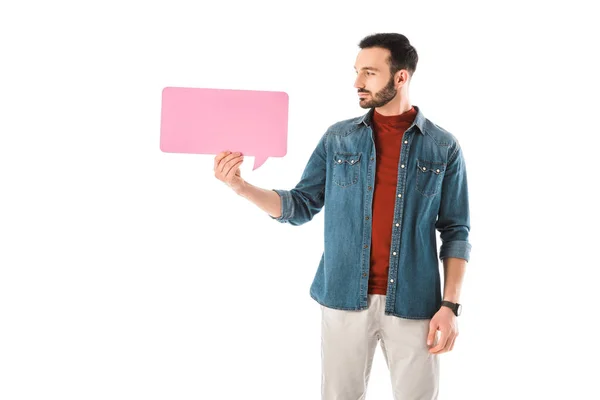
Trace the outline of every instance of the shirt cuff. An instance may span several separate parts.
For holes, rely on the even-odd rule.
[[[268,214],[270,218],[283,223],[286,223],[292,215],[292,200],[290,191],[277,189],[271,189],[279,194],[281,203],[281,217],[274,217]]]
[[[440,250],[440,254],[439,258],[442,260],[447,257],[452,257],[464,259],[468,262],[470,258],[471,244],[467,241],[452,241],[443,243]]]

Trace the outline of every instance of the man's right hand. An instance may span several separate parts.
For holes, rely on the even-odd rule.
[[[233,153],[229,151],[223,151],[215,156],[214,163],[214,169],[215,177],[229,186],[238,194],[245,182],[242,178],[239,167],[243,161],[243,156],[239,153]]]

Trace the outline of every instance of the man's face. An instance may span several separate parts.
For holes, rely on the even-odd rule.
[[[369,108],[382,107],[394,98],[397,94],[397,90],[394,86],[394,78],[391,74],[387,60],[390,55],[389,50],[377,47],[360,50],[356,60],[355,68],[357,75],[354,86],[358,90],[359,98],[359,105],[363,108]]]

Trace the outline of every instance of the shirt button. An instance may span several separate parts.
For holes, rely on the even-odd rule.
[[[367,274],[365,273],[364,272],[362,276],[365,277],[366,277]]]
[[[372,190],[372,187],[370,186],[368,186],[368,190]]]
[[[438,169],[435,171],[438,173],[441,171]]]
[[[352,165],[354,162],[354,160],[351,160]]]
[[[401,193],[400,195],[399,193],[398,197],[402,197]]]
[[[370,220],[368,219],[371,217],[367,216],[365,218],[366,220]]]
[[[397,228],[399,225],[399,223],[396,223]]]
[[[406,144],[409,142],[406,140],[403,142]]]
[[[426,167],[423,167],[422,170],[425,171],[426,171]]]
[[[373,158],[369,159],[372,161],[375,159]]]
[[[394,252],[393,251],[393,255],[396,255],[398,253]]]
[[[405,168],[405,165],[403,164],[402,163],[401,168]]]
[[[364,245],[365,250],[367,247],[368,249],[368,245]]]
[[[389,281],[393,283],[395,281],[392,279]]]
[[[338,160],[338,163],[341,163],[342,161],[343,160]]]

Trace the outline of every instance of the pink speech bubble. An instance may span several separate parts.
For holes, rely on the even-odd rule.
[[[172,87],[165,87],[162,92],[160,151],[173,153],[217,154],[225,150],[240,152],[246,156],[255,156],[254,171],[270,157],[284,157],[287,151],[288,117],[289,97],[286,92]]]

